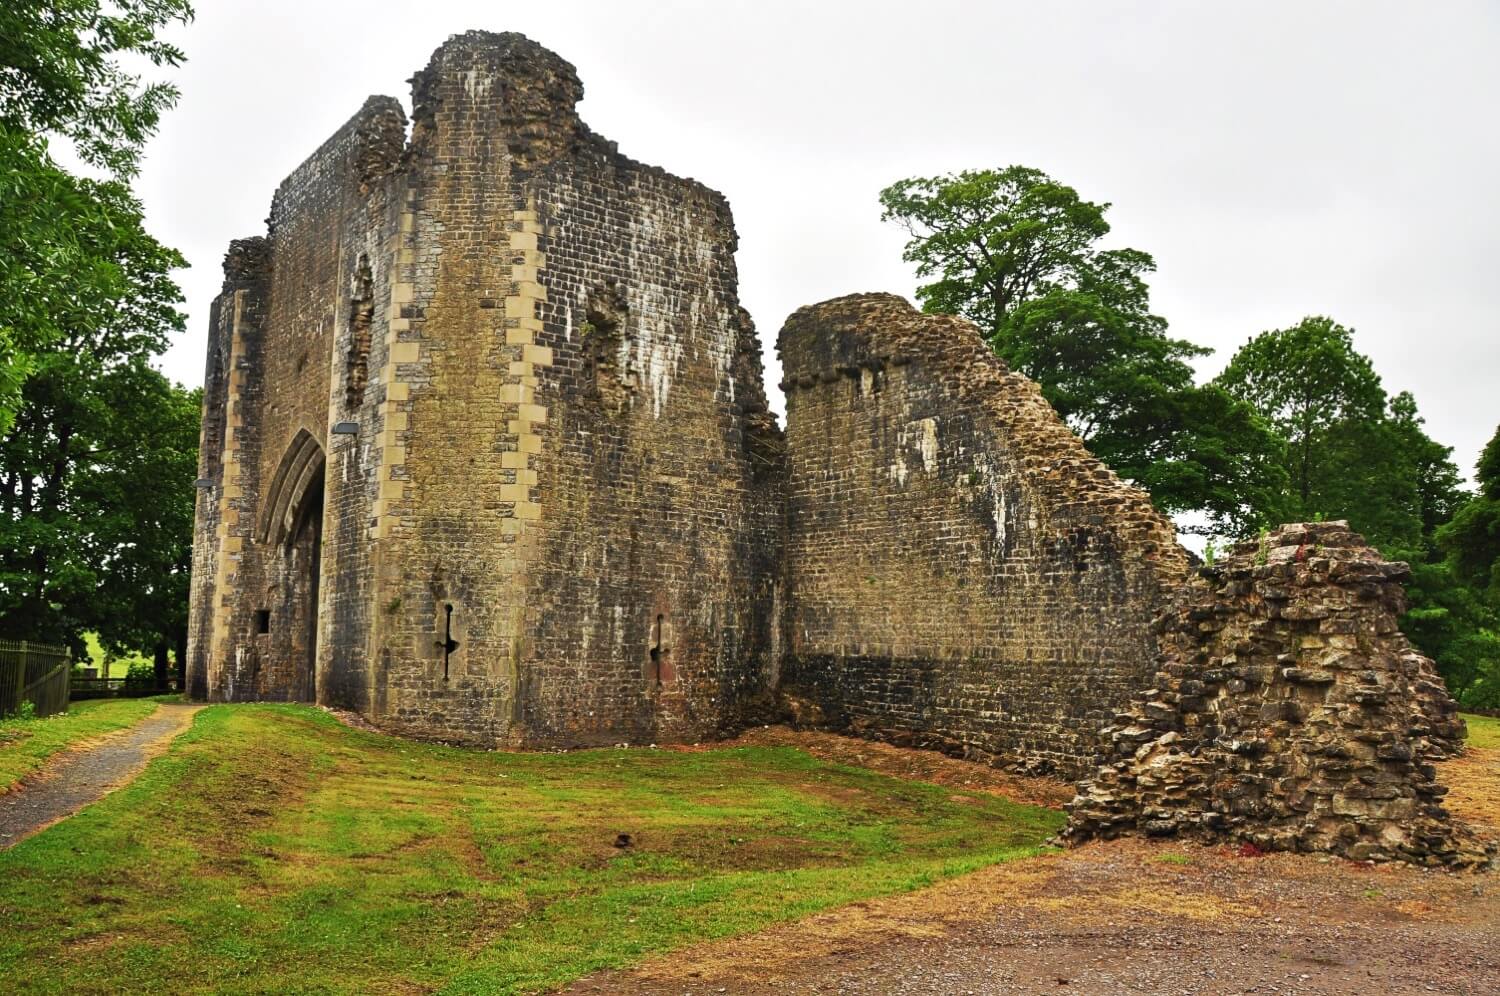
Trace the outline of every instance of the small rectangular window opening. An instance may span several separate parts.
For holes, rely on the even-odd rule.
[[[255,630],[257,634],[268,634],[270,629],[270,621],[271,613],[269,609],[261,609],[255,611]]]

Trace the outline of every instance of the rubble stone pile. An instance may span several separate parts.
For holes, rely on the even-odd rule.
[[[1257,541],[1241,543],[1219,562],[1199,570],[1156,623],[1161,649],[1155,681],[1107,731],[1108,753],[1098,771],[1081,783],[1064,837],[1073,842],[1131,832],[1245,843],[1262,849],[1332,853],[1356,860],[1403,860],[1424,865],[1469,866],[1493,864],[1496,850],[1450,819],[1432,761],[1460,751],[1464,726],[1432,663],[1413,649],[1398,628],[1408,566],[1387,561],[1343,522],[1286,525]]]

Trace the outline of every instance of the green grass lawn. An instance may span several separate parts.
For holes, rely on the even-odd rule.
[[[1474,747],[1490,749],[1500,749],[1500,719],[1469,714],[1462,714],[1468,728],[1467,743]]]
[[[135,724],[156,709],[157,701],[150,699],[104,699],[71,703],[66,713],[42,719],[0,721],[0,792],[7,790],[39,767],[52,755],[80,741],[108,733]]]
[[[530,993],[698,940],[744,932],[849,901],[905,890],[1035,851],[1064,821],[1058,812],[823,762],[790,748],[726,748],[689,752],[639,749],[529,755],[467,751],[349,730],[321,712],[296,706],[216,706],[199,713],[193,728],[131,786],[0,856],[0,976],[11,990],[61,993],[135,991]],[[633,847],[614,847],[620,833],[632,834]]]
[[[97,668],[100,677],[125,678],[133,664],[151,664],[151,659],[138,652],[110,659],[96,633],[86,631],[83,635],[83,641],[85,646],[84,657],[80,662]]]

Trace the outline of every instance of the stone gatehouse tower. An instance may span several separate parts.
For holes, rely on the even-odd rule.
[[[625,157],[577,118],[582,87],[572,65],[519,35],[472,32],[449,40],[414,79],[411,123],[394,99],[375,97],[285,181],[274,196],[267,235],[231,244],[209,339],[190,627],[189,689],[194,698],[300,700],[351,708],[396,731],[483,744],[575,745],[707,738],[762,716],[776,697],[810,721],[1043,768],[1082,770],[1098,751],[1097,734],[1153,672],[1150,619],[1186,570],[1169,522],[1084,450],[1025,378],[1008,373],[966,321],[922,315],[890,295],[856,295],[797,312],[781,335],[790,423],[785,437],[767,410],[756,331],[737,301],[734,226],[723,196]]]
[[[727,203],[715,191],[625,158],[576,117],[582,87],[571,65],[520,36],[472,33],[450,39],[413,81],[413,120],[390,98],[373,98],[279,187],[265,236],[232,243],[212,321],[205,395],[202,478],[196,525],[189,672],[194,697],[315,701],[355,709],[399,729],[472,742],[587,743],[707,737],[734,724],[748,698],[765,692],[771,662],[777,509],[772,467],[777,433],[765,403],[756,335],[736,298],[735,233]]]

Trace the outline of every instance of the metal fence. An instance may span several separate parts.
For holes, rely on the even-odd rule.
[[[75,701],[98,698],[123,698],[143,697],[180,691],[178,679],[173,674],[162,683],[158,683],[154,677],[134,678],[72,677],[71,698]]]
[[[11,717],[22,711],[23,703],[30,702],[37,717],[47,716],[67,710],[69,698],[72,660],[70,651],[66,648],[23,641],[0,640],[0,717]]]

